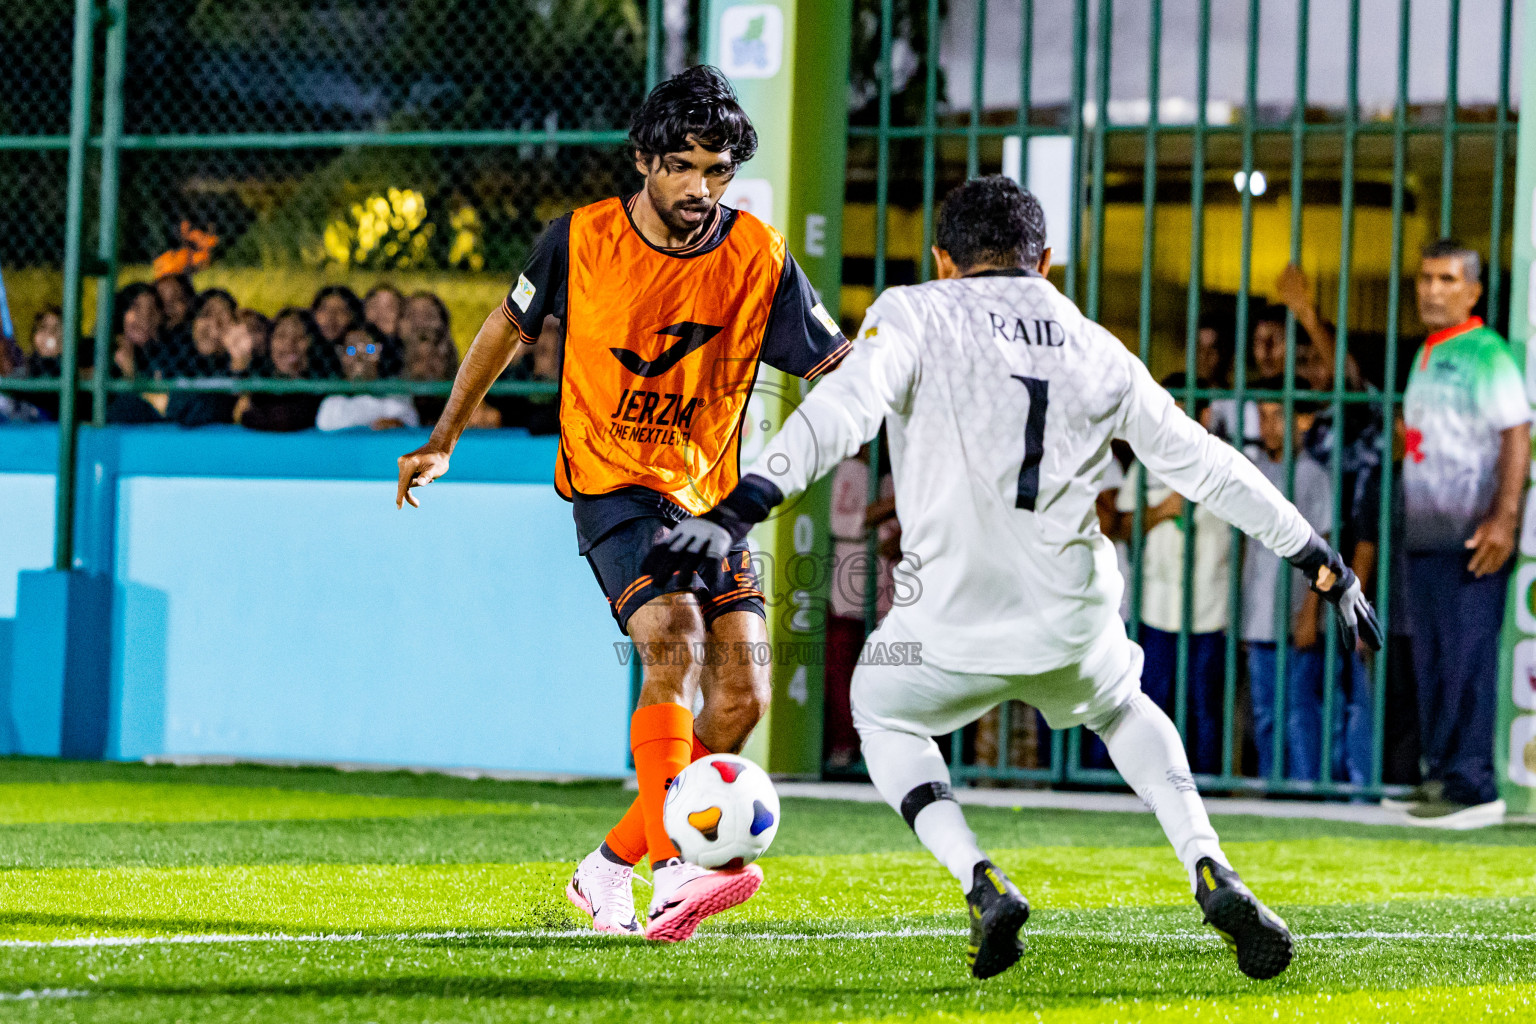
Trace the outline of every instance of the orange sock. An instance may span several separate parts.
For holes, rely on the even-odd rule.
[[[693,714],[687,709],[672,702],[639,707],[631,719],[631,744],[635,764],[648,853],[653,863],[678,856],[678,851],[666,834],[662,814],[667,788],[674,777],[691,761]]]
[[[607,835],[606,842],[610,850],[630,864],[636,864],[645,856],[647,848],[644,814],[641,801],[637,796],[621,819]],[[697,760],[712,753],[694,734],[692,738],[692,760]]]

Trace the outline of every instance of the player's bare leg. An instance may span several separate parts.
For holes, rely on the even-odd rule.
[[[768,665],[757,665],[745,644],[766,643],[766,627],[762,617],[750,611],[733,611],[719,616],[708,627],[705,663],[699,675],[704,705],[694,721],[695,743],[713,752],[739,752],[766,710],[770,689]],[[678,862],[654,869],[655,884],[646,935],[657,941],[678,941],[688,938],[703,919],[748,900],[762,884],[762,870],[755,863],[737,871],[713,871]]]
[[[738,753],[766,711],[770,697],[771,674],[770,665],[758,663],[750,654],[768,642],[765,619],[751,611],[732,611],[719,616],[710,625],[707,638],[715,654],[702,669],[700,679],[704,700],[703,708],[695,720],[695,733],[702,745],[713,753]]]
[[[734,654],[736,642],[767,639],[761,618],[749,612],[727,613],[706,630],[698,602],[691,593],[661,594],[637,610],[627,622],[629,633],[646,657],[632,736],[641,795],[637,802],[645,824],[645,844],[639,849],[616,849],[618,829],[578,866],[567,893],[573,903],[593,916],[595,930],[631,934],[641,931],[633,910],[632,865],[651,850],[653,873],[652,920],[647,935],[665,942],[686,939],[704,918],[747,900],[761,884],[761,870],[753,866],[739,872],[714,872],[680,862],[660,823],[660,809],[669,780],[703,747],[713,751],[738,751],[765,710],[768,689],[766,668],[706,655],[704,661],[732,663],[705,665],[696,657],[706,639],[723,645],[712,650]],[[704,691],[705,707],[696,722],[688,711],[701,684]]]
[[[660,830],[660,806],[671,777],[692,759],[691,727],[682,736],[662,734],[682,731],[699,682],[701,666],[694,656],[706,633],[700,608],[691,593],[675,593],[658,596],[635,611],[628,621],[628,630],[639,651],[646,652],[642,660],[642,684],[632,731],[632,743],[641,739],[638,729],[654,727],[650,753],[661,757],[636,757],[637,773],[643,793],[655,806],[655,830]],[[569,901],[592,917],[594,930],[614,934],[640,934],[644,931],[636,916],[632,892],[633,868],[651,843],[648,820],[645,840],[637,849],[620,847],[617,828],[599,848],[581,861],[566,890]],[[676,856],[676,852],[667,841],[657,861]]]

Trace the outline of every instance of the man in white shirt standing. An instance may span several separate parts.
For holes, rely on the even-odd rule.
[[[873,783],[965,890],[972,924],[968,959],[975,977],[991,977],[1019,960],[1029,903],[979,847],[952,793],[947,765],[932,738],[961,727],[1006,699],[1038,707],[1054,729],[1083,724],[1102,737],[1120,774],[1155,812],[1182,862],[1206,921],[1229,939],[1244,974],[1272,978],[1288,967],[1293,952],[1290,931],[1246,887],[1227,861],[1197,793],[1179,737],[1168,717],[1140,691],[1142,651],[1128,639],[1117,613],[1123,582],[1094,510],[1115,437],[1128,441],[1149,471],[1290,560],[1336,609],[1349,646],[1357,634],[1379,648],[1380,630],[1352,572],[1248,460],[1185,416],[1130,352],[1049,284],[1044,216],[1036,199],[1007,178],[993,176],[969,181],[947,197],[935,231],[938,281],[886,290],[870,308],[851,355],[817,387],[725,499],[703,516],[681,522],[653,548],[643,569],[661,578],[721,556],[780,503],[828,471],[886,425],[906,562],[915,566],[921,596],[892,610],[870,640],[922,655],[903,664],[860,665],[853,681],[854,714]]]

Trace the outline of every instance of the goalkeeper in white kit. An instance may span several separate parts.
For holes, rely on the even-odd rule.
[[[972,925],[968,959],[974,976],[991,977],[1019,960],[1029,903],[977,845],[952,792],[947,767],[932,737],[959,729],[1003,701],[1020,700],[1040,710],[1055,730],[1084,724],[1102,738],[1119,772],[1154,812],[1182,862],[1205,920],[1234,948],[1240,970],[1254,978],[1272,978],[1289,966],[1294,944],[1285,923],[1258,900],[1231,868],[1199,798],[1180,738],[1168,717],[1140,689],[1142,651],[1127,637],[1117,612],[1124,583],[1094,510],[1114,438],[1126,440],[1148,471],[1295,564],[1336,611],[1348,651],[1357,637],[1379,650],[1381,630],[1353,572],[1245,457],[1187,417],[1118,339],[1088,319],[1045,278],[1050,263],[1043,212],[1035,198],[1006,177],[973,178],[946,197],[935,231],[938,281],[885,290],[870,308],[850,356],[818,385],[721,504],[701,517],[684,521],[652,549],[645,570],[661,577],[722,556],[756,524],[887,427],[905,561],[914,568],[920,596],[890,611],[870,642],[920,643],[920,664],[860,664],[852,684],[853,711],[872,782],[965,891]]]

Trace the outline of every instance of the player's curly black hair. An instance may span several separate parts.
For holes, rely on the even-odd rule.
[[[961,271],[983,265],[1021,266],[1031,268],[1037,266],[1046,248],[1046,225],[1043,211],[1036,197],[1011,179],[1001,175],[990,175],[971,179],[955,189],[945,198],[937,220],[934,245],[946,251]]]
[[[757,134],[728,81],[718,69],[708,65],[695,65],[658,84],[650,93],[631,121],[629,141],[644,156],[653,157],[689,149],[691,135],[703,147],[713,152],[729,150],[736,165],[750,160],[757,148]]]

